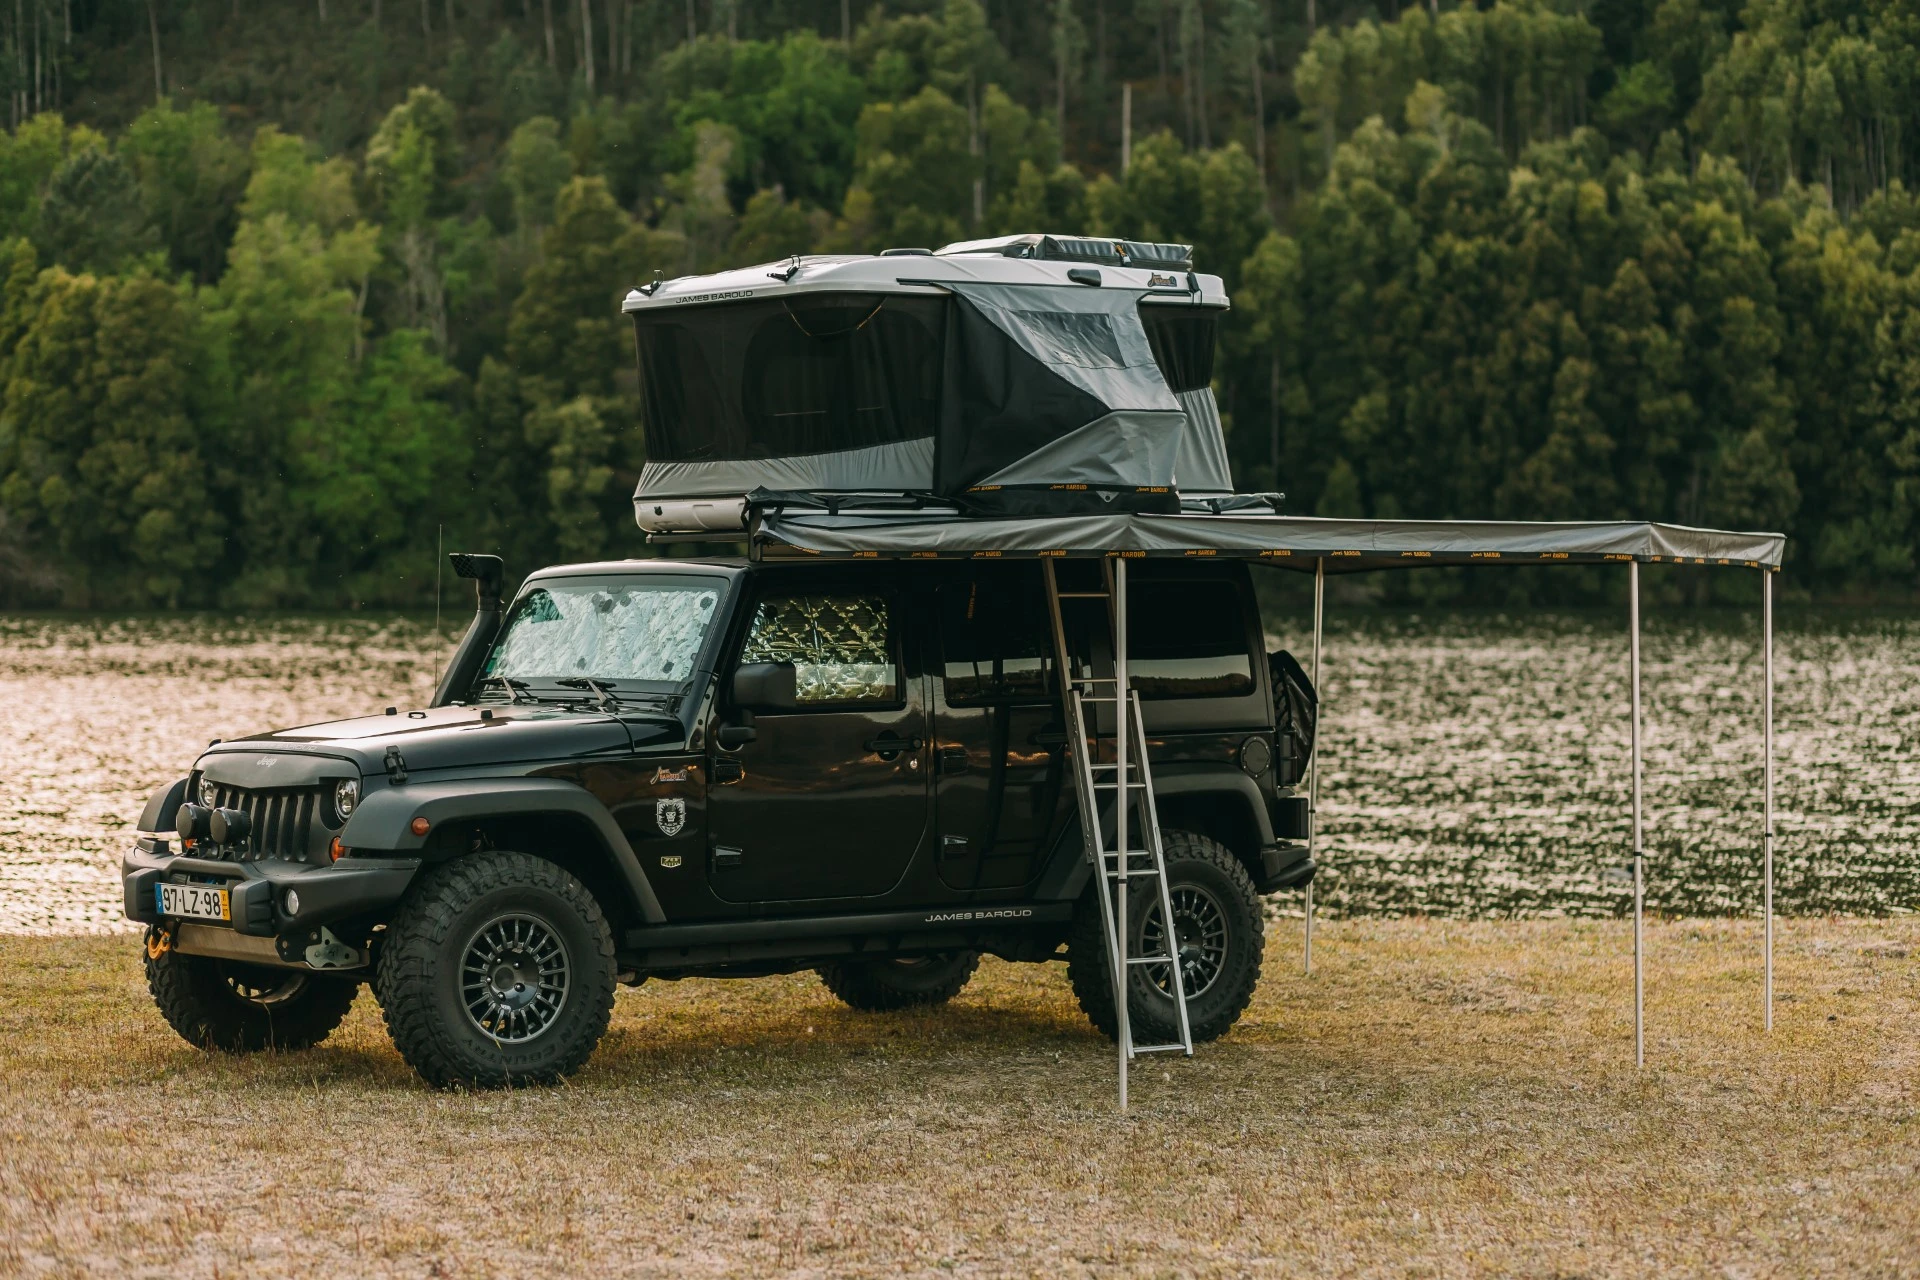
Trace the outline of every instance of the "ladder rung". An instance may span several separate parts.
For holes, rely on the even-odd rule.
[[[1136,1054],[1163,1052],[1191,1052],[1187,1045],[1179,1043],[1136,1046],[1131,1047],[1131,1053]]]
[[[1172,963],[1175,958],[1169,955],[1155,956],[1129,957],[1127,963],[1131,965],[1148,964],[1159,964]]]
[[[1147,788],[1149,783],[1138,781],[1124,783],[1095,781],[1092,785],[1098,791],[1113,791],[1123,787],[1130,790]]]
[[[1056,592],[1058,599],[1107,599],[1111,598],[1107,592]]]

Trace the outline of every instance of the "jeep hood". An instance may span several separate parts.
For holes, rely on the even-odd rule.
[[[484,707],[449,706],[394,715],[367,716],[275,731],[218,743],[203,755],[200,768],[226,753],[266,753],[329,757],[353,761],[363,773],[384,772],[387,750],[397,747],[409,772],[415,772],[594,758],[640,751],[670,750],[685,743],[685,729],[677,719],[630,710],[617,716],[591,709],[507,704]]]

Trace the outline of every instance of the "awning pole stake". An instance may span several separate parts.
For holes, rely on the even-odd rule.
[[[1635,1058],[1637,1067],[1644,1067],[1644,1001],[1643,948],[1644,858],[1642,840],[1642,758],[1640,626],[1638,561],[1629,561],[1629,574],[1631,721],[1631,772],[1634,910],[1633,933]]]
[[[1316,559],[1314,597],[1313,652],[1311,680],[1316,700],[1315,729],[1316,740],[1323,736],[1325,697],[1320,685],[1323,642],[1324,558]],[[1320,751],[1316,748],[1309,763],[1308,853],[1309,861],[1313,860],[1316,847],[1317,826],[1317,791]],[[1313,879],[1309,878],[1305,890],[1304,915],[1303,973],[1310,976],[1312,972],[1312,945],[1314,910]]]
[[[1773,1029],[1774,981],[1773,946],[1774,913],[1773,906],[1774,874],[1773,765],[1773,647],[1772,572],[1763,567],[1761,571],[1763,576],[1763,815],[1764,1007],[1764,1028],[1768,1033]]]

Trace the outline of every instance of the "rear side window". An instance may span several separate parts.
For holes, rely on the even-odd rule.
[[[1162,581],[1144,580],[1130,584],[1128,595],[1129,639],[1129,672],[1134,686],[1143,698],[1243,697],[1255,692],[1254,668],[1240,594],[1230,581]]]
[[[1052,639],[1038,574],[982,573],[942,586],[938,594],[938,618],[946,701],[953,706],[1048,699],[1052,685]]]

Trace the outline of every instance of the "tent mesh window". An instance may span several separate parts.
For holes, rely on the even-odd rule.
[[[642,398],[642,419],[648,457],[660,461],[734,460],[802,456],[881,446],[934,435],[939,413],[947,299],[896,295],[818,294],[634,315]]]
[[[898,679],[889,644],[889,612],[886,600],[875,595],[819,595],[778,596],[760,602],[740,661],[744,663],[790,662],[796,668],[796,701],[802,705],[849,702],[889,702],[897,700]]]
[[[1210,386],[1214,359],[1217,319],[1215,311],[1159,305],[1141,306],[1141,317],[1154,358],[1170,389],[1175,392],[1196,391]]]

